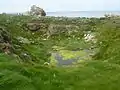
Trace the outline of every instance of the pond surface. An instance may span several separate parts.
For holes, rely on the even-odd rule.
[[[57,66],[70,65],[72,65],[81,61],[85,60],[89,60],[90,58],[90,56],[89,56],[92,52],[91,51],[86,49],[87,50],[74,51],[64,50],[56,52],[53,52],[51,58],[52,56],[52,61],[53,59],[55,63],[56,61]]]

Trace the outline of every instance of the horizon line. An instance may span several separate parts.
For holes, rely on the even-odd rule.
[[[64,13],[77,12],[120,12],[120,10],[92,10],[94,11],[90,10],[82,10],[84,11],[74,10],[76,11],[70,10],[72,11],[46,11],[46,13]],[[10,14],[15,13],[26,13],[24,11],[22,12],[0,12],[1,13],[6,13]]]

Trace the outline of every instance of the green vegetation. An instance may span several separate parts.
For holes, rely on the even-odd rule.
[[[20,15],[18,16],[2,14],[0,16],[0,90],[119,90],[120,78],[120,73],[119,75],[120,69],[120,47],[119,49],[120,41],[120,37],[119,39],[120,34],[119,30],[120,30],[120,16],[111,16],[103,18],[78,18],[56,17],[43,17],[37,18],[30,16],[26,16]],[[58,53],[64,58],[64,62],[68,61],[68,59],[73,59],[79,56],[81,59],[74,64],[59,66],[58,63],[61,63],[52,55]],[[84,38],[86,34],[95,35],[94,38],[86,41]],[[93,42],[95,38],[96,42]]]

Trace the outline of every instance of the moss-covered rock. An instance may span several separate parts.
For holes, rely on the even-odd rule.
[[[38,30],[42,31],[42,29],[47,29],[48,28],[48,24],[43,23],[41,20],[32,20],[24,24],[23,25],[24,29],[26,29],[32,31],[40,31]]]

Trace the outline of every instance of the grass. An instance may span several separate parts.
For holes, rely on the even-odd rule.
[[[40,90],[57,90],[55,89],[62,90],[60,89],[65,90],[119,90],[120,78],[119,79],[120,75],[119,73],[120,71],[120,66],[116,64],[107,63],[102,61],[90,61],[88,62],[84,62],[77,66],[79,67],[75,68],[77,67],[64,67],[62,68],[46,67],[38,65],[34,66],[22,65],[14,63],[0,62],[0,90]]]

